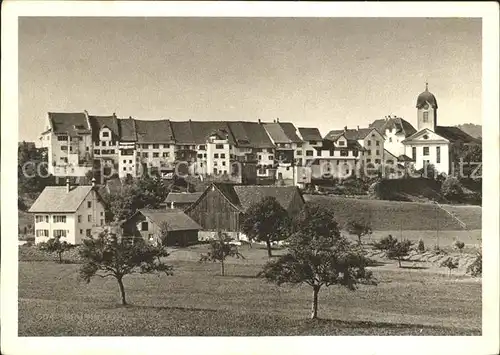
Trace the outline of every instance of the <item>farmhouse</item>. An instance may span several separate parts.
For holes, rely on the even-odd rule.
[[[297,187],[293,186],[236,185],[219,183],[214,183],[203,192],[198,200],[185,210],[188,215],[201,226],[203,232],[200,232],[200,238],[203,239],[212,236],[214,232],[223,231],[238,239],[246,237],[241,234],[241,225],[245,213],[251,205],[259,202],[265,197],[271,196],[276,198],[283,208],[291,215],[298,213],[305,203],[301,193]]]
[[[35,243],[37,244],[46,241],[51,238],[59,237],[67,242],[71,244],[80,244],[85,236],[91,236],[94,227],[105,225],[105,207],[100,195],[96,190],[95,185],[89,186],[70,186],[68,179],[65,186],[47,186],[42,192],[28,212],[35,214]]]
[[[149,242],[156,243],[160,241],[162,231],[165,227],[168,232],[167,235],[167,246],[178,245],[183,246],[198,242],[198,231],[202,228],[180,209],[166,209],[162,210],[140,209],[135,214],[122,224],[123,232],[125,236],[129,236],[140,237]]]
[[[200,192],[189,193],[185,192],[170,192],[164,202],[165,208],[176,208],[184,210],[198,200],[202,193]]]

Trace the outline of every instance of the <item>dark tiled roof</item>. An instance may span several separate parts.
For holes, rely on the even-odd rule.
[[[247,210],[251,205],[260,202],[265,197],[271,196],[276,198],[276,199],[284,209],[288,210],[296,194],[302,195],[296,186],[275,186],[253,185],[238,185],[218,183],[214,184],[217,188],[229,201],[243,212]]]
[[[393,127],[396,127],[397,133],[404,133],[405,138],[410,136],[416,132],[416,130],[410,123],[403,119],[399,117],[390,117],[392,118],[375,120],[374,122],[370,124],[370,128],[375,128],[382,133],[385,133],[386,129],[392,130]]]
[[[203,229],[193,220],[181,210],[177,209],[166,209],[158,210],[142,209],[137,212],[140,213],[152,221],[158,226],[165,222],[167,223],[169,231],[197,230]]]
[[[40,195],[31,207],[29,212],[41,213],[58,212],[76,212],[78,208],[90,192],[92,188],[91,186],[72,186],[68,193],[66,186],[47,186]]]
[[[447,139],[451,142],[459,142],[468,143],[479,144],[481,141],[471,136],[460,129],[460,128],[456,127],[436,126],[435,133]]]
[[[87,121],[87,117],[85,113],[59,113],[49,112],[48,115],[51,127],[54,133],[65,133],[69,135],[75,135],[78,133],[90,133],[90,128]]]
[[[171,121],[171,126],[173,134],[175,141],[179,144],[195,144],[195,139],[193,134],[191,130],[191,126],[189,121]]]
[[[234,139],[228,125],[226,121],[190,121],[191,130],[196,144],[205,144],[208,137],[212,134],[218,134],[222,136],[227,136],[230,144],[234,145],[235,143]]]
[[[422,108],[426,103],[428,103],[434,108],[438,108],[437,101],[434,95],[430,92],[429,92],[427,86],[425,90],[425,91],[420,94],[417,99],[416,107],[418,108]]]
[[[276,144],[283,143],[299,143],[303,141],[297,136],[295,127],[292,123],[284,122],[279,123],[264,123],[264,127],[271,138]]]
[[[118,124],[120,136],[120,140],[125,141],[137,141],[137,136],[135,126],[135,120],[134,120],[130,118],[128,119],[120,119],[118,120]]]
[[[262,125],[256,122],[249,122],[238,121],[234,122],[228,122],[228,125],[232,133],[236,143],[237,147],[265,148],[273,148],[274,145],[267,134],[266,131]]]
[[[171,127],[169,120],[135,120],[135,126],[137,137],[137,142],[154,143],[172,143],[174,139]]]
[[[348,150],[356,149],[360,151],[365,151],[366,149],[361,146],[357,140],[347,140],[347,145],[345,146],[340,146],[336,147],[333,140],[326,139],[321,142],[323,142],[321,147],[314,147],[317,151],[326,150],[335,150],[350,149]]]
[[[410,162],[414,161],[413,159],[404,154],[398,157],[398,161],[401,162]]]
[[[298,128],[298,130],[301,136],[304,141],[321,141],[322,139],[321,135],[318,129],[316,128]]]
[[[375,128],[362,128],[358,129],[336,130],[334,130],[330,131],[325,137],[325,139],[331,140],[335,140],[340,136],[341,136],[343,133],[347,140],[360,140],[366,138],[366,136]]]
[[[168,204],[172,202],[177,203],[193,203],[197,201],[198,199],[202,194],[202,192],[186,193],[180,193],[170,192],[167,196],[165,203],[169,203]]]
[[[102,127],[107,126],[111,131],[113,136],[113,140],[119,140],[120,134],[118,124],[118,119],[114,116],[89,116],[89,120],[92,131],[92,139],[94,142],[99,141],[99,132]]]

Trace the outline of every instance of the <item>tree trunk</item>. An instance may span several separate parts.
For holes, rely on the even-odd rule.
[[[225,274],[224,264],[224,260],[221,260],[221,275],[224,276]]]
[[[267,239],[266,243],[268,255],[268,257],[272,257],[271,244],[272,243],[268,240]]]
[[[316,285],[314,286],[313,287],[313,300],[311,312],[311,319],[317,319],[318,301],[318,295],[320,288],[321,287]]]
[[[359,234],[358,237],[358,243],[361,247],[362,243],[361,241],[361,237]]]
[[[117,277],[117,281],[119,285],[120,289],[122,304],[123,305],[127,305],[125,294],[125,291],[122,279],[120,276],[118,279]]]
[[[401,268],[401,260],[399,257],[398,260],[399,268]]]
[[[59,258],[59,263],[62,263],[62,252],[58,252]]]

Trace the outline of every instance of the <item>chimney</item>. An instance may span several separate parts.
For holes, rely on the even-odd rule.
[[[275,120],[274,118],[273,123],[276,123],[276,119]]]
[[[347,126],[344,127],[344,132],[348,131],[347,130]]]
[[[112,118],[117,118],[116,114],[114,111],[112,116],[114,117]]]
[[[357,129],[359,132],[359,125],[357,125]]]
[[[279,116],[276,120],[277,123],[279,123]]]
[[[260,125],[261,123],[261,119],[259,117],[258,122]]]
[[[129,119],[132,119],[132,116],[129,116]]]
[[[70,190],[70,180],[68,177],[66,180],[66,185],[67,191],[69,194]]]
[[[91,181],[92,187],[95,187],[96,185],[96,179],[93,177]]]
[[[84,109],[85,110],[83,110],[86,116],[88,116],[88,111]]]

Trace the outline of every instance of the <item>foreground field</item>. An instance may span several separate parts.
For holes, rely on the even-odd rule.
[[[458,230],[462,229],[459,223],[450,215],[435,205],[430,203],[402,202],[379,200],[357,199],[333,196],[305,195],[304,197],[306,201],[314,201],[327,205],[334,210],[338,222],[342,225],[346,223],[352,218],[364,218],[370,220],[373,230],[388,231],[398,230],[402,228],[405,230]],[[444,208],[453,213],[462,221],[466,224],[466,230],[476,230],[481,229],[481,206],[453,206],[445,205]]]
[[[374,272],[379,281],[379,286],[361,286],[355,293],[337,287],[325,288],[320,293],[319,314],[321,321],[308,321],[311,292],[306,286],[278,287],[254,276],[260,271],[261,257],[266,251],[254,248],[248,255],[259,259],[227,264],[227,277],[219,276],[219,264],[205,264],[182,260],[182,253],[173,253],[174,276],[154,275],[135,275],[124,278],[130,307],[119,306],[118,286],[114,280],[97,278],[87,285],[77,281],[78,264],[56,264],[48,261],[19,262],[19,336],[166,335],[241,335],[477,335],[481,334],[481,283],[469,277],[444,275],[417,270],[374,268]]]

